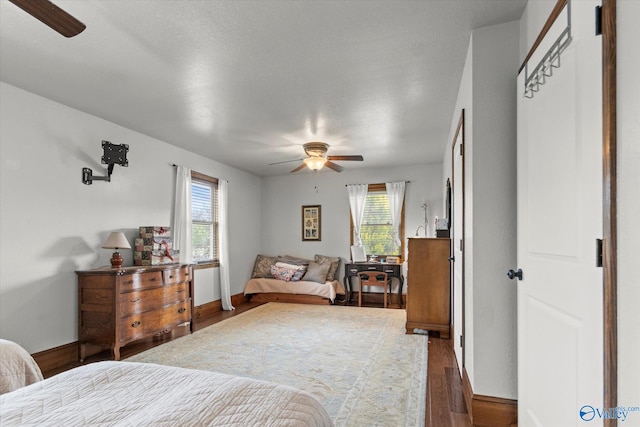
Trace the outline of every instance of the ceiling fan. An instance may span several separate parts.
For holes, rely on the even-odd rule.
[[[9,0],[9,1],[50,27],[67,38],[72,37],[82,32],[86,27],[83,23],[59,7],[48,0]]]
[[[306,166],[312,170],[317,171],[321,169],[325,166],[337,172],[341,172],[344,168],[332,161],[363,161],[363,155],[344,155],[328,156],[327,153],[329,146],[327,143],[321,142],[309,142],[303,145],[304,150],[308,157],[304,159],[299,159],[273,163],[269,164],[272,165],[286,163],[296,161],[302,161],[303,163],[299,166],[291,171],[290,173],[298,172]]]

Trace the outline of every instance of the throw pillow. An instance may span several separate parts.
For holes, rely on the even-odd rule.
[[[310,262],[306,273],[303,277],[303,280],[316,282],[324,284],[327,280],[327,274],[331,265],[328,263],[316,263],[318,262]]]
[[[300,281],[306,272],[307,268],[307,265],[300,265],[290,264],[282,262],[277,262],[275,266],[280,267],[286,268],[293,271],[293,276],[291,279],[292,282]]]
[[[294,274],[295,270],[290,269],[283,267],[279,267],[275,265],[272,265],[270,269],[270,273],[275,279],[282,280],[286,282],[292,281],[291,280]]]
[[[315,254],[314,261],[318,263],[323,263],[325,262],[331,264],[326,278],[327,281],[331,281],[336,280],[336,275],[338,274],[338,270],[340,265],[341,259],[340,257],[331,257]]]
[[[273,278],[273,275],[271,273],[271,266],[276,264],[277,260],[277,257],[273,257],[262,255],[257,255],[252,274],[250,278]]]

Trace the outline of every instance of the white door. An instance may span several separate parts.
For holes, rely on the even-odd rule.
[[[462,117],[461,118],[452,150],[452,217],[451,240],[452,254],[454,258],[453,267],[453,314],[454,332],[453,343],[459,369],[462,377],[464,362],[464,341],[460,338],[465,335],[464,320],[464,274],[463,267],[464,263],[462,247],[463,235],[463,205],[464,201],[463,196],[464,191],[463,168],[464,166],[461,148],[463,141],[463,131],[464,121]]]
[[[572,41],[560,57],[560,64],[530,98],[523,97],[524,71],[518,78],[518,266],[523,272],[523,280],[514,282],[518,289],[518,425],[522,427],[584,426],[587,420],[590,426],[601,425],[603,382],[602,269],[596,266],[596,239],[602,237],[602,139],[601,38],[594,34],[594,8],[600,2],[582,0],[571,2]],[[534,67],[567,22],[565,11],[530,62],[530,69]]]

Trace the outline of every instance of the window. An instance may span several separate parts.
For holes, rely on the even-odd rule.
[[[383,182],[382,184],[369,184],[360,234],[367,255],[376,255],[379,257],[394,256],[398,256],[402,257],[404,253],[404,202],[402,208],[400,230],[401,246],[394,248],[393,241],[393,230],[389,202],[386,191],[386,187]],[[351,244],[353,245],[355,241],[355,236],[353,226],[353,222],[351,219]]]
[[[199,264],[215,264],[219,262],[218,255],[218,217],[217,213],[218,199],[218,183],[217,179],[196,172],[192,172],[192,253],[193,261]]]

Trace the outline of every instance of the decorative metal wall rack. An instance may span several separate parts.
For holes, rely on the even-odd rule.
[[[554,68],[559,68],[561,63],[560,58],[561,54],[570,43],[572,39],[571,34],[571,0],[567,0],[566,4],[567,12],[567,23],[560,35],[551,46],[535,67],[530,73],[528,60],[524,65],[525,76],[524,81],[524,96],[527,98],[533,98],[534,94],[539,91],[540,86],[545,84],[547,78],[552,76]]]

